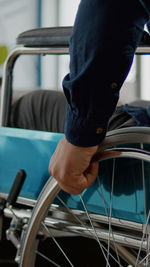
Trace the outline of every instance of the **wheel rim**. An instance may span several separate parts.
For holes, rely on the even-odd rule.
[[[36,237],[42,224],[42,230],[48,237],[48,235],[52,236],[51,232],[47,226],[43,223],[43,219],[46,215],[49,209],[50,205],[59,191],[59,187],[55,179],[51,178],[46,185],[41,194],[35,209],[34,210],[28,229],[24,243],[22,253],[23,256],[21,258],[20,267],[34,266],[35,257],[38,241],[36,241]],[[99,235],[97,227],[95,227],[95,222],[92,217],[88,212],[85,204],[81,195],[80,198],[83,205],[89,223],[87,227],[82,221],[81,233],[79,227],[75,229],[71,229],[71,226],[69,226],[72,232],[82,235],[90,237],[92,233],[92,238],[97,241],[100,248],[105,259],[106,266],[110,266],[109,259],[114,257],[110,251],[112,247],[115,252],[116,256],[115,261],[117,265],[115,266],[123,266],[120,261],[120,256],[125,259],[127,263],[132,264],[135,266],[148,266],[148,258],[143,261],[144,257],[140,259],[140,255],[141,251],[137,253],[137,260],[130,252],[120,245],[121,241],[114,242],[117,238],[112,231],[112,222],[111,216],[112,204],[111,202],[110,213],[108,216],[109,219],[107,224],[109,231],[106,238],[107,242],[107,250],[105,245],[101,242],[102,236],[102,230]],[[115,158],[126,157],[130,157],[139,158],[143,157],[143,159],[150,162],[149,154],[142,151],[133,150],[128,151],[124,150],[110,150],[98,156],[100,160],[111,158],[113,158],[114,164],[115,167]],[[136,246],[138,247],[146,245],[147,247],[147,243],[143,237],[143,241]],[[74,266],[68,257],[64,255],[69,265],[70,266]],[[112,182],[111,199],[113,195],[113,181],[114,171],[113,169]],[[54,263],[49,259],[52,265],[49,266],[61,266]],[[72,216],[78,221],[78,216]],[[127,257],[123,256],[128,253]],[[72,212],[69,208],[69,213]],[[59,199],[60,202],[64,200]],[[147,265],[142,265],[146,263]],[[106,243],[106,241],[103,242]],[[37,253],[40,254],[40,252]]]

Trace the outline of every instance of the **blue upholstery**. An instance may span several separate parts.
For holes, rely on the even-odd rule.
[[[50,175],[48,171],[49,160],[55,149],[60,139],[62,138],[63,134],[58,134],[38,131],[18,129],[12,128],[2,127],[0,130],[0,192],[8,193],[10,189],[16,174],[19,169],[24,169],[27,174],[27,176],[21,192],[21,196],[27,198],[36,199],[43,186],[49,177]]]
[[[49,177],[48,168],[49,160],[55,149],[58,142],[62,138],[63,134],[52,133],[37,131],[2,127],[0,130],[0,192],[4,193],[8,193],[10,189],[18,169],[23,169],[27,172],[27,177],[23,186],[20,196],[36,200],[42,188]],[[144,198],[142,182],[141,162],[134,159],[116,159],[114,191],[112,215],[117,218],[143,223],[145,222],[144,213]],[[82,195],[88,210],[95,213],[106,215],[102,198],[99,187],[99,183],[96,181],[89,189],[84,191]],[[111,191],[112,169],[112,160],[111,160],[100,163],[99,174],[102,188],[106,201],[105,203],[109,214]],[[70,208],[79,209],[84,210],[82,203],[79,196],[72,196],[60,190],[60,195]],[[146,202],[147,210],[149,210],[149,201],[150,175],[148,162],[145,165]],[[150,149],[150,145],[146,145],[146,149]]]

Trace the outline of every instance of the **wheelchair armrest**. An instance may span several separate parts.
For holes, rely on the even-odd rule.
[[[16,43],[19,45],[23,45],[27,47],[43,47],[64,46],[69,46],[69,42],[72,31],[72,27],[54,27],[52,28],[39,28],[33,29],[20,33],[16,40]]]

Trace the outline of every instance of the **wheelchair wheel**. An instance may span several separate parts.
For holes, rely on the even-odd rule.
[[[100,168],[99,174],[95,183],[80,196],[71,196],[60,191],[56,180],[51,177],[40,194],[33,212],[22,244],[20,264],[19,267],[38,267],[40,256],[44,261],[41,266],[75,266],[79,267],[116,266],[146,266],[150,266],[150,241],[149,220],[150,214],[148,204],[148,197],[149,193],[147,189],[150,179],[147,177],[150,160],[150,153],[134,148],[131,149],[125,148],[119,149],[110,149],[99,154]],[[49,250],[47,255],[40,251],[39,244],[46,240],[51,240],[55,244],[57,249],[53,252],[50,245],[46,244],[46,251],[49,245]],[[67,248],[63,249],[63,242],[60,242],[60,238],[71,237],[72,244],[67,243],[69,248],[66,253]],[[90,251],[93,247],[97,252],[97,256],[92,259]],[[80,236],[76,247],[73,246],[73,239]],[[82,251],[85,251],[85,262],[81,260],[82,256]],[[71,248],[73,248],[75,255],[72,260]],[[64,260],[58,255],[57,248],[62,255]],[[126,172],[130,167],[131,176]],[[83,247],[81,239],[86,240]],[[105,170],[106,175],[100,175]],[[89,251],[86,247],[86,242],[88,245]],[[108,171],[112,170],[110,176]],[[122,172],[120,176],[120,169]]]

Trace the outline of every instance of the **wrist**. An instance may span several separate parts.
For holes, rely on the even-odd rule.
[[[70,154],[74,153],[74,155],[79,154],[81,155],[82,153],[83,157],[85,156],[89,158],[89,161],[93,155],[97,152],[99,146],[98,145],[85,147],[81,146],[77,146],[69,142],[66,137],[64,137],[65,139],[66,146],[68,151],[70,151]]]

